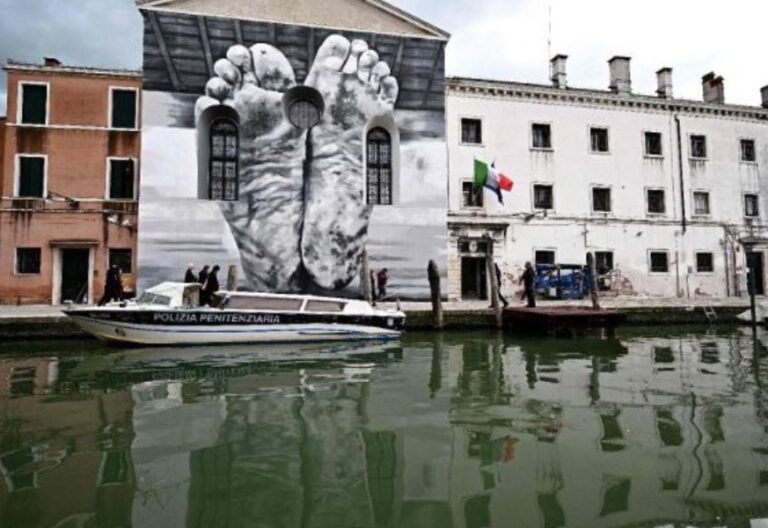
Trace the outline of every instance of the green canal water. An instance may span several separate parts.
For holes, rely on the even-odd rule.
[[[0,349],[0,528],[173,527],[461,528],[504,527],[768,527],[768,335],[739,330],[681,330],[674,333],[632,329],[613,339],[521,339],[489,333],[410,334],[399,343],[180,349],[122,349],[89,342],[4,344]]]

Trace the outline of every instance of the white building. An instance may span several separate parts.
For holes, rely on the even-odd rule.
[[[763,108],[725,104],[723,78],[710,74],[703,77],[703,101],[675,99],[672,95],[672,69],[659,70],[657,96],[634,94],[631,89],[630,58],[617,56],[609,61],[610,87],[607,91],[567,87],[565,55],[552,58],[552,86],[461,78],[449,78],[447,94],[447,139],[449,147],[449,219],[448,278],[450,298],[484,298],[487,290],[486,256],[491,255],[505,273],[503,291],[515,289],[512,279],[519,276],[524,262],[584,264],[586,252],[595,252],[599,268],[612,269],[610,285],[615,292],[655,296],[731,296],[744,294],[747,261],[755,270],[757,293],[765,291],[764,257],[768,247],[765,192],[768,158],[768,87],[762,89]],[[491,162],[514,181],[513,191],[504,194],[503,206],[491,191],[472,192],[473,159]]]

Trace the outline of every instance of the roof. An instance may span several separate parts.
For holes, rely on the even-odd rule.
[[[106,76],[136,77],[140,79],[142,76],[142,70],[117,69],[83,66],[68,65],[48,66],[42,64],[30,63],[8,59],[7,63],[2,69],[9,71],[46,72],[47,73],[65,73],[89,75]]]
[[[322,9],[318,9],[318,0],[136,0],[137,6],[142,10],[151,10],[233,18],[249,20],[359,31],[370,31],[380,33],[447,40],[451,37],[449,33],[383,0],[322,0]]]
[[[654,95],[633,93],[622,94],[609,90],[570,87],[559,88],[552,85],[501,80],[463,77],[450,77],[446,79],[447,90],[468,93],[480,93],[488,95],[519,97],[531,96],[541,101],[564,100],[569,102],[612,105],[633,108],[631,107],[671,111],[683,111],[695,113],[768,120],[768,109],[758,106],[706,103],[702,101],[678,98],[665,98]]]

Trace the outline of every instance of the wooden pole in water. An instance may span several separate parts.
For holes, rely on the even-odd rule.
[[[497,328],[501,328],[502,324],[502,313],[499,295],[499,283],[492,257],[488,256],[486,260],[487,268],[487,273],[489,277],[491,289],[491,306],[494,312]]]
[[[434,260],[430,260],[428,266],[428,277],[430,286],[432,307],[433,319],[435,328],[441,330],[444,325],[440,284],[440,276],[438,267]]]
[[[369,259],[367,250],[364,250],[362,256],[362,262],[360,276],[362,298],[369,303],[373,302],[371,287]]]
[[[600,310],[599,296],[597,284],[597,280],[596,263],[592,252],[588,252],[586,257],[587,259],[587,266],[590,277],[590,296],[592,303],[592,308],[595,310]]]
[[[226,288],[227,291],[235,291],[237,288],[237,266],[231,264],[228,269]]]
[[[757,321],[756,318],[755,286],[755,281],[753,269],[748,267],[747,269],[748,279],[748,286],[750,298],[750,305],[751,323],[753,332],[756,332]]]

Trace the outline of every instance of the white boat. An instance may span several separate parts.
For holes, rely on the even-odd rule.
[[[376,309],[365,301],[314,296],[221,291],[215,294],[217,307],[199,307],[199,284],[163,283],[148,290],[136,301],[109,304],[103,307],[69,307],[62,311],[84,330],[98,338],[106,340],[147,345],[200,345],[275,342],[307,342],[398,338],[404,330],[405,314],[399,311]]]

